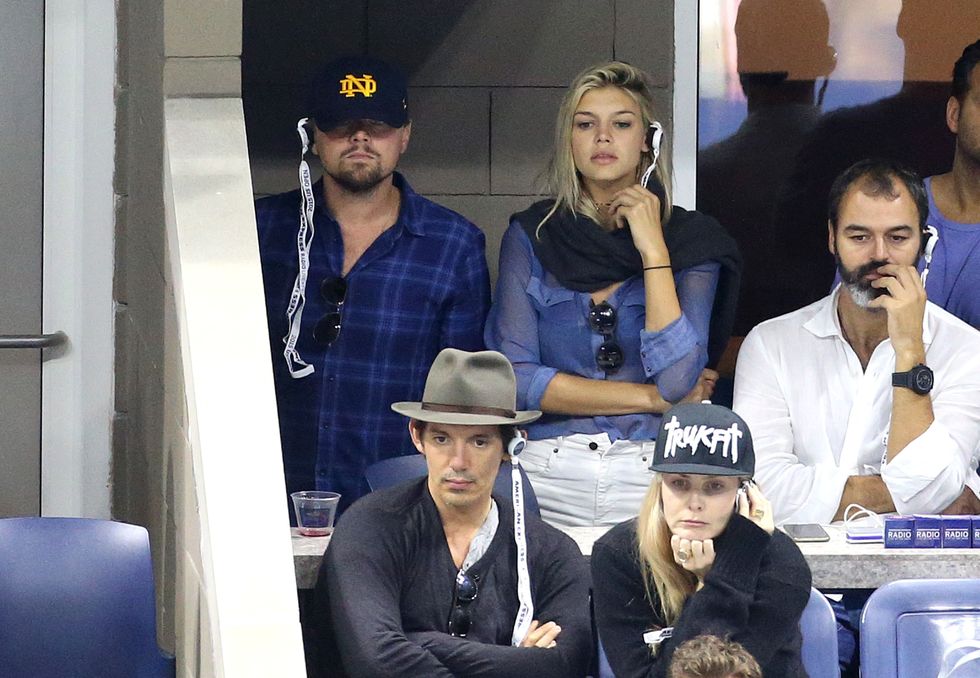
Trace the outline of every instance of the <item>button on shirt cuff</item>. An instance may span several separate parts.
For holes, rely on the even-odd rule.
[[[640,332],[640,351],[641,359],[647,378],[652,378],[661,371],[674,364],[691,352],[698,342],[698,335],[683,312],[680,317],[659,331],[653,332],[644,330]]]

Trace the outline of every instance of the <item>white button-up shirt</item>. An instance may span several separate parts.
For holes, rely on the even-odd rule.
[[[930,302],[926,303],[923,334],[927,363],[936,375],[931,394],[934,422],[887,464],[883,464],[892,409],[892,378],[896,357],[889,338],[876,347],[865,371],[841,332],[837,311],[838,286],[831,295],[806,307],[757,325],[746,337],[738,356],[733,409],[747,421],[752,434],[756,458],[756,480],[773,505],[776,523],[829,523],[836,513],[848,476],[880,473],[899,513],[937,513],[953,502],[967,485],[980,495],[980,476],[976,475],[980,438],[980,332]]]

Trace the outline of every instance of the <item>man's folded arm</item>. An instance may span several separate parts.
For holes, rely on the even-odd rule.
[[[955,500],[962,492],[970,474],[975,473],[973,461],[976,445],[980,440],[980,429],[977,433],[978,438],[973,441],[974,450],[967,449],[966,445],[957,441],[944,423],[937,419],[924,433],[912,441],[892,460],[882,467],[882,477],[894,501],[896,510],[902,513],[939,513]]]
[[[542,575],[534,578],[535,618],[543,624],[552,620],[562,628],[554,648],[522,647],[484,644],[435,632],[411,633],[409,637],[435,656],[455,674],[484,678],[522,678],[529,675],[535,678],[572,678],[585,675],[590,661],[592,640],[589,606],[589,575],[587,563],[575,543],[562,535],[560,543],[550,551],[540,550],[536,557],[549,559],[547,563],[537,563],[533,569]]]
[[[895,500],[896,508],[902,512],[935,513],[942,511],[962,493],[966,483],[978,488],[975,477],[976,459],[980,437],[980,380],[974,375],[980,375],[980,355],[966,355],[955,365],[937,365],[933,367],[936,374],[935,388],[930,395],[934,421],[923,433],[911,441],[882,468],[882,476]]]
[[[454,674],[471,678],[522,678],[526,676],[537,678],[563,678],[580,674],[571,673],[563,654],[558,648],[562,646],[562,634],[558,636],[556,648],[519,647],[488,644],[448,635],[440,632],[427,631],[410,633],[407,638],[435,657]]]
[[[364,531],[345,524],[345,530],[335,532],[325,556],[325,561],[316,586],[319,593],[325,593],[329,603],[329,618],[323,621],[329,623],[346,672],[353,678],[374,678],[378,676],[413,678],[419,676],[450,678],[455,674],[430,652],[408,638],[403,630],[399,603],[401,574],[389,552],[376,549],[364,549],[361,545],[377,543]],[[363,520],[361,527],[370,532],[372,526]]]
[[[733,409],[745,420],[751,430],[756,458],[756,480],[773,505],[776,524],[806,522],[829,523],[836,513],[848,476],[833,463],[808,465],[801,462],[794,448],[795,442],[790,410],[777,376],[777,370],[763,344],[762,337],[757,331],[750,332],[740,348],[736,373]]]

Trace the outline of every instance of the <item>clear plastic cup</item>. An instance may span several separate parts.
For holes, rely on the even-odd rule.
[[[303,536],[320,537],[332,534],[338,504],[342,494],[328,491],[300,491],[291,494],[294,506],[299,531]]]

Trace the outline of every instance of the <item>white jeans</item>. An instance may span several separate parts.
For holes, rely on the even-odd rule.
[[[611,443],[607,434],[578,434],[529,442],[520,456],[520,462],[528,474],[540,507],[542,518],[552,524],[562,526],[591,526],[614,525],[636,516],[654,473],[648,469],[653,456],[655,441],[639,443],[624,440]]]

